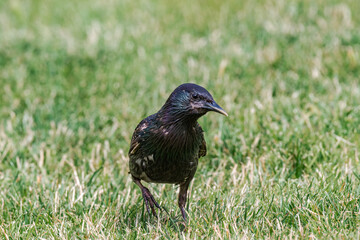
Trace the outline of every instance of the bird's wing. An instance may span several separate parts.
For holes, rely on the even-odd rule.
[[[153,117],[153,115],[150,116],[142,120],[135,129],[131,140],[129,152],[130,157],[136,154],[140,146],[142,141],[144,140],[143,137],[143,136],[151,123],[151,121]]]
[[[202,157],[206,156],[207,153],[206,142],[205,140],[203,131],[200,125],[198,124],[197,123],[197,127],[201,135],[201,141],[199,151],[199,155],[198,153],[199,158]]]
[[[139,142],[140,134],[138,131],[136,131],[139,127],[139,125],[136,129],[132,137],[130,145],[129,154],[130,156],[135,154],[137,151],[140,145],[140,140]]]

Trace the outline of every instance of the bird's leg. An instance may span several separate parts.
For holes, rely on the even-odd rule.
[[[143,186],[140,179],[133,177],[133,181],[139,186],[142,192],[142,195],[145,202],[146,208],[149,214],[150,214],[150,208],[151,208],[152,213],[156,218],[157,216],[156,212],[154,206],[155,206],[160,209],[161,209],[159,205],[155,200],[153,196],[150,192],[149,189]],[[150,207],[149,206],[150,204]]]
[[[190,182],[191,181],[186,181],[186,182],[180,185],[180,189],[179,193],[178,204],[182,214],[182,216],[185,222],[187,221],[187,216],[185,210],[185,206],[187,198],[187,192]]]

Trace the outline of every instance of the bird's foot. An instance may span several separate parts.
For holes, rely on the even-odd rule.
[[[151,209],[152,213],[156,218],[157,216],[155,209],[155,206],[160,209],[161,209],[160,205],[156,202],[153,196],[150,192],[148,188],[144,187],[141,188],[143,197],[145,202],[146,208],[149,214],[151,214],[150,212],[150,207]]]

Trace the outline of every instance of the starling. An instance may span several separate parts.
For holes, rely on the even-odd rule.
[[[180,185],[178,204],[185,222],[186,220],[185,205],[187,197],[187,191],[190,183],[193,178],[197,168],[199,158],[206,155],[206,143],[204,137],[203,131],[197,120],[209,111],[213,111],[227,116],[227,114],[214,100],[210,93],[204,88],[198,85],[190,83],[186,83],[181,85],[174,90],[160,110],[156,113],[147,117],[139,123],[134,132],[131,141],[129,153],[129,166],[133,181],[140,187],[145,203],[147,210],[150,215],[150,207],[154,216],[156,216],[155,206],[160,209],[159,205],[155,200],[149,189],[142,185],[141,180],[151,183],[163,183]]]

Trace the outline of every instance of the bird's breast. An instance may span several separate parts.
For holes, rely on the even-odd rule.
[[[198,160],[198,155],[201,139],[194,133],[195,129],[181,129],[160,127],[160,128],[153,132],[153,139],[149,140],[146,152],[150,153],[134,161],[144,172],[143,180],[152,182],[167,183],[180,183],[184,181],[192,174],[196,171]]]

